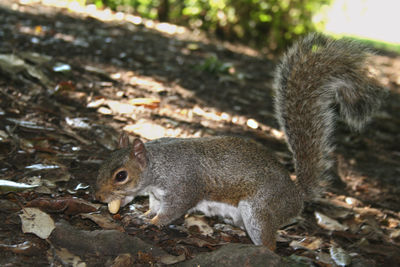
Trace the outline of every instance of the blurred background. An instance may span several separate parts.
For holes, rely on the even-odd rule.
[[[266,48],[270,51],[281,50],[298,37],[312,31],[319,31],[331,34],[337,37],[348,36],[372,43],[378,47],[396,51],[400,51],[400,32],[396,30],[396,25],[400,25],[400,17],[397,13],[400,9],[400,1],[392,0],[299,0],[43,0],[42,3],[66,6],[74,10],[88,8],[93,11],[106,10],[128,13],[142,18],[156,20],[189,27],[194,30],[202,30],[223,40],[238,42],[260,48]],[[33,0],[25,0],[26,3]]]

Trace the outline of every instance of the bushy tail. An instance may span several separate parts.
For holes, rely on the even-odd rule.
[[[298,184],[307,197],[312,197],[319,192],[323,181],[328,179],[328,174],[333,162],[331,156],[333,148],[331,137],[334,127],[337,104],[341,116],[352,128],[360,130],[370,117],[380,106],[382,97],[386,93],[369,74],[366,64],[369,54],[367,49],[354,42],[347,40],[334,40],[319,34],[312,34],[297,43],[286,53],[277,69],[275,84],[276,93],[275,108],[277,118],[286,136],[289,147],[293,154]]]

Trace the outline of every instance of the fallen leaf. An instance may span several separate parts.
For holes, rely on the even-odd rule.
[[[98,210],[99,206],[85,200],[78,198],[73,197],[73,198],[69,197],[55,198],[57,199],[46,197],[41,197],[43,198],[38,198],[31,201],[26,204],[27,207],[37,207],[47,212],[62,212],[68,215],[74,215],[82,213],[89,213]]]
[[[110,79],[109,74],[102,69],[92,66],[88,65],[87,65],[84,67],[85,71],[86,71],[99,75],[106,78]]]
[[[160,101],[159,99],[147,98],[136,98],[128,100],[129,104],[137,106],[143,106],[149,108],[155,108],[159,107]]]
[[[21,219],[22,225],[22,229],[23,233],[32,233],[43,239],[47,239],[55,228],[55,224],[53,220],[49,215],[37,208],[23,208],[23,213],[19,215]]]
[[[88,102],[86,107],[89,108],[98,108],[103,105],[106,101],[107,100],[103,97],[100,97],[95,99],[90,102]]]
[[[105,115],[112,115],[113,112],[111,112],[113,111],[105,107],[99,107],[97,111],[99,113]]]
[[[53,84],[49,78],[36,66],[33,66],[26,64],[26,70],[30,76],[38,80],[44,85],[48,88],[52,88]]]
[[[62,262],[65,266],[81,267],[85,267],[87,266],[85,262],[83,262],[81,258],[78,256],[73,254],[66,249],[64,248],[60,248],[62,249],[55,249],[55,252],[57,256]]]
[[[113,114],[134,114],[137,108],[133,105],[128,104],[119,102],[120,101],[116,101],[108,100],[110,101],[106,101],[106,103],[111,110],[112,110]]]
[[[400,229],[397,229],[393,231],[390,233],[390,238],[394,239],[398,239],[400,236]]]
[[[294,240],[290,243],[290,247],[291,247],[296,250],[296,249],[300,249],[315,250],[320,249],[322,244],[323,244],[323,240],[319,238],[308,237],[298,241]]]
[[[7,73],[12,73],[10,74],[16,73],[23,70],[25,68],[25,64],[24,60],[23,60],[16,55],[14,54],[0,54],[0,69],[1,69]]]
[[[349,228],[348,227],[341,224],[337,221],[319,212],[316,212],[314,213],[317,220],[318,225],[325,229],[333,231],[345,231]]]
[[[117,224],[109,214],[106,215],[102,214],[98,214],[85,213],[81,214],[82,219],[83,218],[86,218],[91,220],[104,229],[110,230],[114,229],[122,232],[125,230],[124,229],[121,225]]]
[[[16,125],[20,126],[24,128],[36,130],[51,131],[53,131],[56,130],[52,127],[48,127],[40,125],[37,123],[36,122],[23,120],[11,118],[7,118],[6,120],[16,124]]]
[[[259,126],[258,122],[257,121],[253,119],[248,119],[246,125],[247,123],[247,126],[253,129],[257,129]]]
[[[76,88],[75,84],[71,81],[61,81],[55,86],[54,91],[55,92],[60,93],[58,92],[71,91],[75,91],[76,89]]]
[[[30,241],[26,241],[24,242],[19,244],[13,245],[4,244],[0,244],[0,249],[2,249],[10,251],[17,254],[28,255],[32,255],[30,256],[37,255],[42,250],[43,250],[44,247]]]
[[[81,117],[76,118],[72,118],[66,117],[65,120],[67,124],[73,128],[82,129],[90,130],[93,127],[88,123],[89,119],[87,118],[79,118]]]
[[[59,168],[61,167],[58,165],[40,164],[34,164],[32,165],[27,166],[24,168],[29,169],[33,171],[44,170],[60,169]]]
[[[52,83],[48,77],[36,66],[30,64],[26,62],[18,56],[14,54],[0,54],[0,70],[6,73],[15,78],[17,73],[24,71],[30,76],[35,79],[39,80],[42,84],[48,87],[52,87]]]
[[[133,266],[134,262],[134,259],[132,255],[128,253],[124,253],[126,254],[121,254],[116,257],[113,262],[111,266],[112,267],[118,267]]]
[[[72,190],[76,191],[81,190],[85,190],[89,188],[90,186],[86,184],[82,183],[80,183]]]
[[[164,137],[166,134],[166,130],[163,126],[149,122],[137,122],[139,123],[128,125],[126,125],[123,129],[124,131],[133,133],[147,139],[152,140]]]
[[[1,130],[0,131],[0,141],[3,142],[7,140],[9,136],[8,135],[5,131]],[[0,109],[0,115],[4,115],[5,114],[1,114],[1,107]]]
[[[329,250],[331,257],[337,265],[342,266],[347,266],[351,264],[351,256],[343,249],[339,247],[333,246],[329,249]]]
[[[323,263],[327,265],[327,266],[331,266],[335,263],[334,262],[331,257],[330,254],[323,252],[319,252],[316,256],[316,260],[317,260],[321,263]],[[322,266],[326,266],[321,264],[320,264]]]
[[[6,180],[0,180],[0,192],[6,193],[7,192],[24,191],[22,190],[30,189],[40,186],[38,185],[33,185],[22,183]]]
[[[245,231],[241,229],[228,224],[217,223],[217,224],[213,225],[214,229],[238,236],[243,237],[247,235]]]
[[[400,226],[400,220],[393,218],[387,218],[388,229],[389,228],[396,228]]]
[[[137,254],[138,260],[143,263],[152,263],[156,262],[156,259],[149,253],[144,252],[140,251]]]
[[[351,197],[346,197],[345,200],[345,202],[349,205],[353,207],[358,207],[362,206],[362,202],[359,200],[355,198]]]
[[[22,52],[18,54],[20,55],[19,56],[26,60],[39,65],[49,62],[52,58],[52,57],[47,55],[41,54],[34,52]]]
[[[189,230],[194,227],[201,234],[207,236],[211,236],[214,232],[212,228],[212,227],[209,226],[205,219],[205,216],[201,215],[190,215],[185,218],[184,226]]]
[[[71,71],[71,66],[68,64],[63,63],[59,62],[57,62],[53,67],[53,71],[56,72],[67,72]]]

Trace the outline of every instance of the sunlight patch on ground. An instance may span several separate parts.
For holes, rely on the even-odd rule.
[[[334,34],[345,35],[350,35],[382,41],[396,44],[400,44],[400,33],[398,27],[400,24],[400,18],[399,14],[400,8],[400,1],[396,0],[354,0],[350,1],[344,0],[335,0],[329,8],[324,12],[327,17],[327,22],[325,28],[325,32]]]
[[[128,14],[121,12],[115,12],[108,8],[103,9],[99,9],[93,4],[85,5],[86,0],[19,0],[19,4],[26,5],[40,3],[45,5],[57,7],[61,8],[65,8],[73,12],[82,14],[90,16],[105,22],[112,21],[124,21],[129,22],[135,25],[144,24],[148,28],[156,30],[160,32],[172,35],[177,34],[182,34],[185,32],[185,28],[183,27],[168,23],[158,23],[154,21],[141,18],[141,17]]]

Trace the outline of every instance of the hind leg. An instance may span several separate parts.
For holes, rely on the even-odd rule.
[[[276,236],[277,226],[273,218],[266,210],[267,209],[259,208],[245,201],[239,203],[238,207],[240,211],[243,221],[246,230],[253,243],[256,245],[262,245],[267,246],[271,251],[275,250],[276,246]]]

